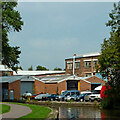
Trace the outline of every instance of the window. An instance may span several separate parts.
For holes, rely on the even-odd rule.
[[[94,66],[95,68],[98,62],[96,61],[94,61]]]
[[[85,61],[85,68],[90,68],[91,66],[91,61]]]
[[[67,69],[72,69],[72,63],[67,63]]]
[[[91,76],[91,73],[85,73],[86,78],[87,77]]]
[[[79,69],[80,67],[80,62],[75,62],[75,69]]]

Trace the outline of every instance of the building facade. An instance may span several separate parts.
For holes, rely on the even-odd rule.
[[[4,100],[9,99],[21,99],[21,97],[24,93],[29,92],[33,94],[47,93],[52,94],[60,94],[63,92],[61,91],[72,90],[79,90],[80,92],[88,90],[90,91],[94,90],[94,88],[100,85],[104,85],[106,82],[103,80],[95,76],[85,77],[81,77],[69,75],[57,75],[53,76],[41,76],[37,77],[29,76],[8,76],[0,77],[0,81],[2,79],[0,82],[1,85],[2,83],[2,91],[0,91],[2,95],[2,99]]]
[[[98,58],[100,55],[100,53],[95,53],[91,54],[87,54],[78,56],[74,56],[74,58],[69,58],[65,59],[65,62],[66,74],[70,74],[73,75],[73,68],[74,68],[74,72],[76,76],[82,77],[86,77],[95,75],[96,73],[96,66],[98,63]],[[73,65],[74,62],[74,66]]]

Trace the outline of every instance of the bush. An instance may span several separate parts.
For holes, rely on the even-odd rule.
[[[109,97],[102,99],[101,104],[103,109],[112,109],[113,107],[113,101],[112,97]]]

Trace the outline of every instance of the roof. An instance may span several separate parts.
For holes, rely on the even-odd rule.
[[[0,77],[0,82],[4,83],[8,82],[6,83],[10,83],[18,80],[25,81],[34,81],[34,78],[31,76],[4,76]]]
[[[89,78],[93,77],[95,76],[85,77],[80,77],[67,74],[65,75],[61,75],[47,76],[4,76],[0,77],[0,82],[5,83],[6,82],[10,83],[18,80],[25,81],[29,81],[27,82],[32,81],[33,81],[37,80],[42,82],[45,83],[59,83],[66,80],[67,81],[72,80],[79,81],[77,80],[82,80],[90,84],[91,84],[93,83],[86,80]]]
[[[63,81],[72,75],[56,75],[54,76],[44,76],[34,77],[37,78],[39,80],[44,82],[45,83],[57,83]]]
[[[9,67],[5,65],[0,65],[0,71],[14,71],[10,68],[7,68]]]
[[[96,56],[100,56],[102,54],[99,52],[95,52],[97,53],[92,53],[80,55],[76,55],[75,58],[80,58],[91,57]],[[66,58],[66,60],[69,59],[73,59],[73,57],[69,57],[71,58]]]
[[[102,86],[99,86],[94,89],[95,90],[101,90]]]
[[[13,75],[39,75],[52,74],[65,73],[65,71],[17,71],[17,74],[14,70]]]

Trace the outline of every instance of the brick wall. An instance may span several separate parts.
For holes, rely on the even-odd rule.
[[[63,82],[58,83],[58,92],[60,95],[62,91],[65,90],[66,90],[66,81],[61,81]]]
[[[10,90],[14,90],[14,99],[20,99],[21,97],[21,81],[19,80],[16,81],[11,83],[9,83],[9,99],[10,97]]]
[[[88,90],[91,91],[91,84],[86,82],[82,80],[80,80],[80,92]]]
[[[85,64],[84,60],[94,59],[98,59],[98,56],[93,56],[95,57],[88,57],[84,58],[86,57],[82,58],[76,58],[75,61],[81,60],[80,61],[80,68],[79,69],[75,69],[75,75],[78,75],[80,77],[85,77],[85,73],[91,73],[97,70],[96,69],[93,65],[94,65],[93,61],[91,61],[91,67],[89,68],[85,68],[84,64]],[[73,60],[71,59],[66,59],[65,62],[66,70],[66,74],[71,74],[72,76],[73,72],[73,69],[67,69],[67,64],[68,60],[69,62]]]
[[[87,79],[86,80],[92,83],[102,83],[103,85],[107,82],[95,76],[92,77]]]
[[[42,93],[40,92],[45,93],[45,83],[41,82],[42,81],[35,80],[34,85],[34,93],[37,94]]]
[[[45,84],[46,90],[47,93],[52,94],[56,94],[57,90],[57,83],[50,83],[48,84],[49,83]]]

